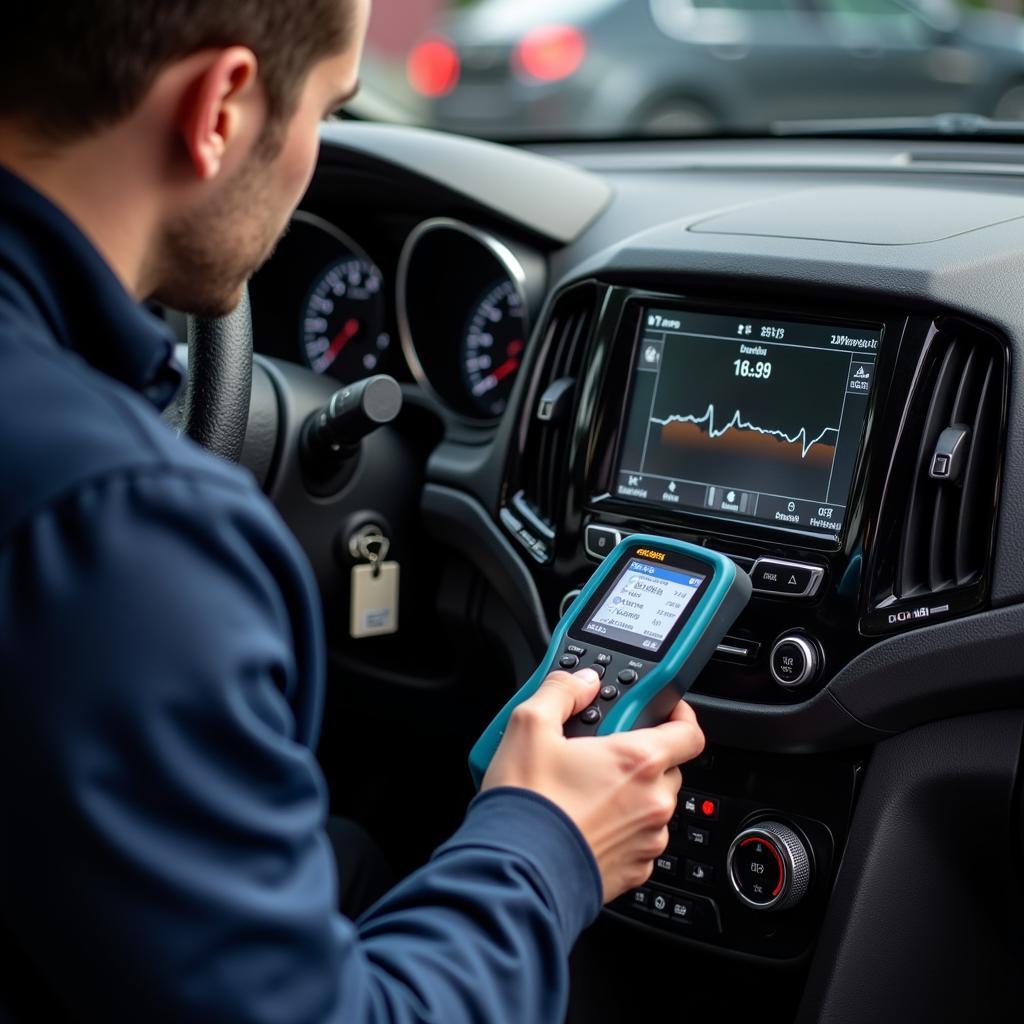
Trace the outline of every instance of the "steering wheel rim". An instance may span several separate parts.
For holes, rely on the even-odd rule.
[[[247,429],[252,390],[253,342],[251,311],[247,287],[236,309],[228,315],[216,319],[188,315],[188,371],[186,384],[163,416],[177,430],[214,454],[236,464],[240,460]]]

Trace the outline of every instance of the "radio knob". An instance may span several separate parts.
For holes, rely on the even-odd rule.
[[[777,684],[787,689],[796,689],[811,682],[817,678],[822,666],[822,656],[816,643],[809,638],[798,634],[792,634],[780,638],[773,647],[770,658],[770,672]]]
[[[779,911],[795,907],[806,895],[811,882],[811,861],[805,842],[790,827],[774,821],[765,821],[744,830],[733,841],[728,852],[727,867],[730,882],[739,899],[750,908],[761,911]]]

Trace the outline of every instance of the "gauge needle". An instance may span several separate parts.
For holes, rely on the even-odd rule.
[[[520,364],[519,360],[515,359],[508,359],[491,373],[488,377],[483,380],[472,390],[477,397],[494,388],[506,377],[513,373],[519,368]]]
[[[343,328],[335,337],[325,355],[325,359],[328,365],[334,361],[344,348],[356,335],[359,331],[360,327],[360,322],[354,318],[347,321]]]

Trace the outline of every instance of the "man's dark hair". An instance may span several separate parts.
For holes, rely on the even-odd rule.
[[[307,74],[318,60],[343,49],[351,40],[354,4],[349,0],[19,0],[4,11],[0,39],[0,116],[14,116],[36,135],[56,141],[70,141],[124,118],[138,106],[160,71],[171,62],[209,47],[244,45],[252,49],[259,60],[261,81],[267,96],[272,124],[291,116]]]

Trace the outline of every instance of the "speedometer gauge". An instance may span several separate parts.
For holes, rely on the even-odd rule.
[[[323,269],[314,282],[302,309],[301,344],[307,364],[317,373],[331,373],[345,380],[355,380],[375,371],[391,343],[390,335],[385,331],[386,315],[382,276],[378,268],[365,256],[352,252]]]
[[[525,345],[526,324],[522,298],[514,283],[505,279],[490,285],[476,302],[461,344],[460,367],[471,403],[484,416],[499,417],[506,408],[515,378],[521,364]]]

